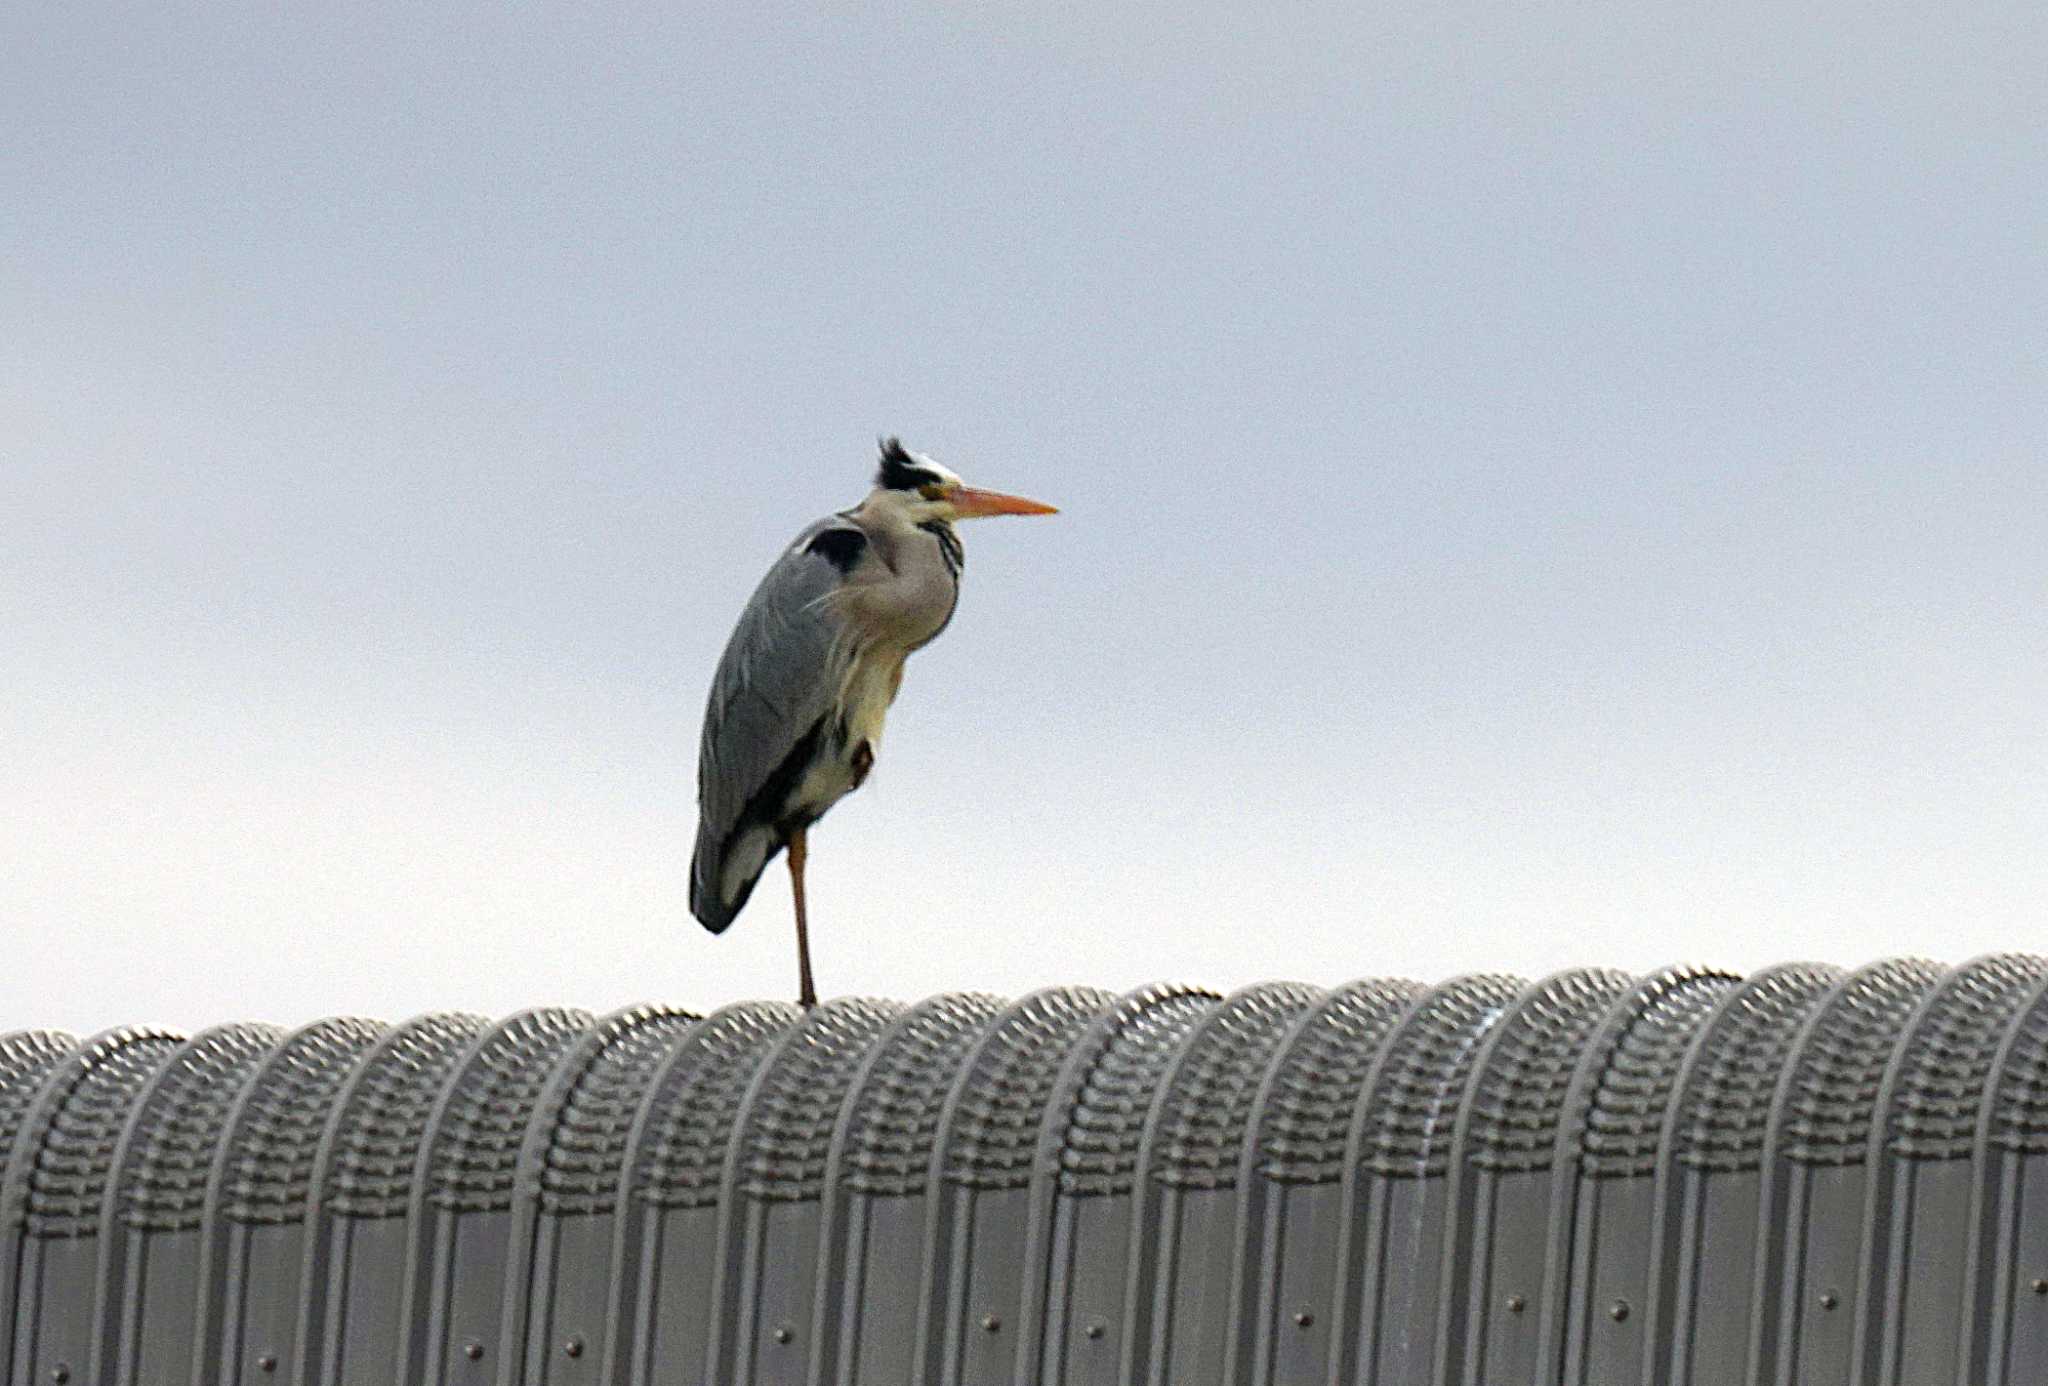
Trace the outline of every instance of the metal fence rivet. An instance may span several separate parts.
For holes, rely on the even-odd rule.
[[[60,1362],[53,1367],[50,1375],[52,1380],[60,1386],[69,1381],[71,1376],[71,1370],[68,1363]]]
[[[1629,1304],[1624,1300],[1616,1300],[1610,1308],[1609,1313],[1610,1318],[1617,1322],[1622,1322],[1627,1320],[1631,1312]]]
[[[997,1315],[990,1313],[982,1316],[980,1320],[980,1326],[986,1331],[992,1333],[999,1331],[1001,1326],[1001,1320]]]
[[[256,1364],[259,1370],[265,1373],[271,1373],[275,1371],[278,1365],[278,1359],[276,1355],[267,1353],[258,1357]]]
[[[1106,1330],[1105,1324],[1098,1320],[1089,1322],[1084,1329],[1085,1336],[1091,1340],[1099,1340],[1104,1337]]]
[[[1293,1320],[1297,1327],[1305,1329],[1311,1327],[1315,1321],[1312,1313],[1305,1311],[1295,1313]]]
[[[1526,1309],[1526,1300],[1522,1295],[1512,1294],[1507,1297],[1506,1306],[1511,1313],[1520,1314]]]
[[[1839,1305],[1839,1297],[1833,1290],[1823,1291],[1819,1298],[1819,1303],[1824,1310],[1833,1310]]]
[[[774,1341],[779,1344],[786,1345],[792,1342],[794,1337],[794,1330],[786,1324],[777,1326],[773,1333]]]
[[[470,1340],[464,1343],[463,1352],[465,1357],[472,1361],[480,1360],[485,1352],[481,1342],[474,1340]]]
[[[579,1337],[572,1336],[563,1343],[563,1351],[566,1356],[573,1358],[580,1357],[584,1350],[584,1341]]]
[[[2037,1277],[2031,1283],[2031,1290],[2038,1295],[2048,1295],[2048,1277]]]

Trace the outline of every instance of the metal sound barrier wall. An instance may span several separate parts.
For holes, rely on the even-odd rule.
[[[2048,1375],[2048,962],[2006,955],[1964,965],[1782,966],[1745,978],[1709,970],[1361,982],[1334,990],[1274,982],[1226,996],[1184,987],[830,1003],[810,1012],[759,1002],[697,1015],[665,1009],[320,1022],[295,1031],[231,1024],[189,1038],[153,1031],[0,1035],[0,1309],[4,1386],[516,1386],[1041,1386],[1736,1386],[2040,1386]]]

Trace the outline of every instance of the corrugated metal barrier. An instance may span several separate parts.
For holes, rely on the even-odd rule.
[[[294,1032],[230,1024],[187,1039],[155,1031],[0,1036],[0,1347],[10,1386],[384,1385],[563,1386],[1037,1386],[1550,1386],[2038,1386],[2048,1366],[2048,961],[2001,955],[1951,969],[1920,962],[1776,967],[1746,979],[1705,969],[1350,985],[1044,992],[1013,1002],[960,994],[919,1003],[741,1004],[701,1017],[666,1009],[316,1023]]]

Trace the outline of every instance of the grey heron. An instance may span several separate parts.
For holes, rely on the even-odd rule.
[[[804,882],[807,831],[837,801],[863,784],[873,765],[888,708],[899,690],[906,658],[946,628],[957,601],[965,550],[952,524],[973,517],[1056,513],[1053,507],[1025,498],[968,487],[955,472],[889,438],[883,440],[874,488],[860,504],[807,526],[772,566],[743,611],[718,664],[707,702],[699,756],[699,825],[691,867],[691,912],[714,934],[723,932],[744,907],[761,873],[778,852],[786,851],[794,902],[801,1006],[815,1005]]]

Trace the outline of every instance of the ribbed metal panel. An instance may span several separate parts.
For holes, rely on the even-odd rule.
[[[1555,1371],[1540,1354],[1541,1327],[1571,1292],[1548,1255],[1552,1207],[1572,1173],[1559,1170],[1557,1146],[1576,1072],[1612,1009],[1630,1004],[1630,978],[1615,972],[1589,970],[1561,974],[1525,991],[1483,1041],[1454,1129],[1446,1221],[1448,1241],[1439,1340],[1439,1370],[1449,1386],[1487,1386],[1500,1381],[1550,1381]]]
[[[1442,1280],[1448,1263],[1449,1170],[1459,1153],[1456,1122],[1483,1046],[1523,988],[1519,979],[1489,975],[1456,980],[1424,996],[1389,1034],[1360,1094],[1346,1149],[1341,1201],[1337,1211],[1338,1275],[1331,1289],[1333,1381],[1434,1382],[1443,1312]],[[1310,1281],[1283,1307],[1291,1358],[1314,1360],[1323,1298]],[[1275,1382],[1314,1379],[1299,1371],[1274,1376]]]
[[[1412,982],[1365,981],[1337,989],[1309,1008],[1282,1039],[1252,1100],[1252,1119],[1246,1132],[1231,1302],[1220,1311],[1227,1337],[1227,1381],[1244,1384],[1326,1380],[1332,1335],[1343,1318],[1335,1302],[1347,1159],[1352,1132],[1394,1030],[1425,992]]]
[[[610,1290],[619,1193],[634,1117],[656,1070],[693,1029],[697,1018],[684,1011],[636,1006],[610,1016],[570,1047],[559,1061],[527,1120],[515,1187],[504,1324],[495,1379],[510,1386],[523,1382],[584,1386],[597,1380]]]
[[[1667,1109],[1686,1053],[1715,1006],[1740,983],[1730,974],[1698,969],[1678,969],[1648,978],[1610,1007],[1599,1031],[1578,1060],[1559,1129],[1545,1279],[1559,1288],[1547,1300],[1538,1367],[1568,1386],[1594,1386],[1642,1379],[1648,1360],[1646,1301],[1649,1297],[1651,1244],[1657,1204],[1655,1181]]]
[[[622,1171],[602,1380],[620,1386],[663,1386],[677,1372],[699,1372],[708,1350],[714,1293],[720,1266],[710,1249],[718,1245],[724,1169],[740,1109],[759,1069],[800,1017],[796,1008],[776,1003],[744,1003],[712,1013],[655,1072],[629,1134],[627,1159]]]
[[[1055,989],[1034,994],[1007,1010],[965,1058],[940,1117],[930,1183],[931,1209],[916,1355],[920,1369],[914,1380],[953,1386],[1008,1386],[1014,1378],[1018,1324],[1013,1317],[1009,1337],[1002,1336],[1003,1315],[1023,1294],[1025,1245],[1032,1220],[1032,1172],[1047,1104],[1072,1049],[1109,1015],[1116,999],[1108,993],[1084,989]]]
[[[1671,1386],[1711,1386],[1745,1380],[1755,1310],[1753,1287],[1759,1245],[1762,1173],[1774,1091],[1793,1045],[1809,1017],[1843,975],[1835,968],[1797,963],[1760,972],[1729,993],[1705,1023],[1678,1069],[1661,1139],[1646,1315],[1646,1381],[1668,1381]]]
[[[1160,986],[1130,994],[1080,1038],[1054,1085],[1042,1116],[1031,1185],[1032,1201],[1025,1243],[1023,1292],[1014,1326],[998,1304],[984,1309],[976,1321],[989,1334],[1015,1329],[1019,1382],[1058,1381],[1084,1386],[1118,1386],[1131,1321],[1128,1278],[1129,1249],[1137,1227],[1133,1197],[1140,1148],[1151,1103],[1181,1044],[1222,1000],[1212,991]]]
[[[715,1260],[721,1271],[715,1280],[703,1379],[735,1385],[802,1381],[815,1344],[812,1325],[820,1296],[839,1286],[841,1267],[819,1267],[825,1187],[839,1110],[855,1088],[867,1051],[885,1035],[901,1009],[892,1003],[845,999],[812,1009],[782,1037],[753,1080],[736,1116],[721,1180]]]
[[[986,995],[935,997],[901,1016],[871,1049],[842,1108],[830,1153],[822,1213],[822,1267],[837,1267],[838,1293],[818,1295],[810,1381],[819,1386],[846,1386],[861,1381],[915,1380],[916,1329],[923,1299],[925,1231],[930,1219],[932,1169],[947,1098],[955,1077],[1002,1014],[1002,1002]]]
[[[230,1024],[187,1039],[157,1032],[0,1035],[0,1363],[8,1386],[314,1386],[901,1386],[1344,1386],[2027,1386],[2048,1379],[2048,960],[2012,954],[1949,968],[1908,960],[1843,971],[1798,963],[1743,978],[1703,969],[1349,985],[1043,992],[1011,1004],[988,996],[731,1007],[708,1016],[644,1006],[599,1019],[574,1011],[318,1023],[294,1032]]]
[[[558,1061],[583,1039],[595,1022],[589,1013],[545,1008],[516,1015],[483,1033],[457,1063],[427,1120],[407,1210],[411,1241],[402,1311],[404,1381],[451,1381],[495,1357],[504,1331],[507,1287],[513,1280],[509,1254],[514,1230],[513,1192],[527,1130]]]
[[[336,1092],[315,1153],[308,1186],[304,1287],[291,1380],[313,1386],[400,1380],[405,1289],[414,1273],[408,1219],[427,1125],[460,1059],[488,1023],[479,1016],[430,1014],[395,1027],[365,1052]]]
[[[210,1173],[231,1112],[251,1077],[282,1036],[268,1026],[230,1025],[206,1031],[179,1047],[137,1095],[110,1167],[101,1223],[100,1279],[96,1299],[97,1331],[90,1379],[119,1386],[185,1378],[198,1351],[202,1316],[198,1298],[204,1236],[203,1219]]]
[[[1278,982],[1241,990],[1201,1018],[1178,1048],[1154,1094],[1139,1150],[1133,1217],[1138,1234],[1130,1250],[1129,1322],[1119,1380],[1149,1386],[1206,1386],[1223,1380],[1228,1361],[1228,1316],[1238,1255],[1245,1141],[1266,1072],[1295,1024],[1324,995],[1319,989]]]
[[[11,1303],[13,1312],[0,1322],[0,1338],[14,1383],[51,1382],[83,1375],[98,1352],[96,1305],[101,1262],[115,1210],[108,1197],[122,1135],[157,1074],[180,1048],[180,1039],[164,1032],[119,1030],[89,1039],[44,1071],[10,1138],[10,1154],[0,1182],[0,1305]]]
[[[1778,1083],[1765,1140],[1760,1227],[1762,1240],[1755,1281],[1751,1373],[1760,1386],[1835,1386],[1850,1380],[1856,1318],[1861,1306],[1859,1260],[1870,1229],[1866,1226],[1868,1158],[1882,1077],[1910,1019],[1941,978],[1941,968],[1910,960],[1873,964],[1838,983],[1802,1028]]]
[[[1992,1386],[2015,1386],[2039,1378],[2048,1367],[2048,984],[2028,995],[1997,1049],[1980,1108],[1972,1151],[1973,1189],[1962,1380]]]
[[[342,1017],[316,1022],[291,1034],[259,1063],[237,1100],[219,1140],[208,1182],[198,1287],[199,1347],[193,1381],[199,1386],[248,1386],[274,1379],[296,1353],[307,1246],[307,1211],[320,1137],[338,1092],[362,1057],[386,1031],[381,1024]]]

